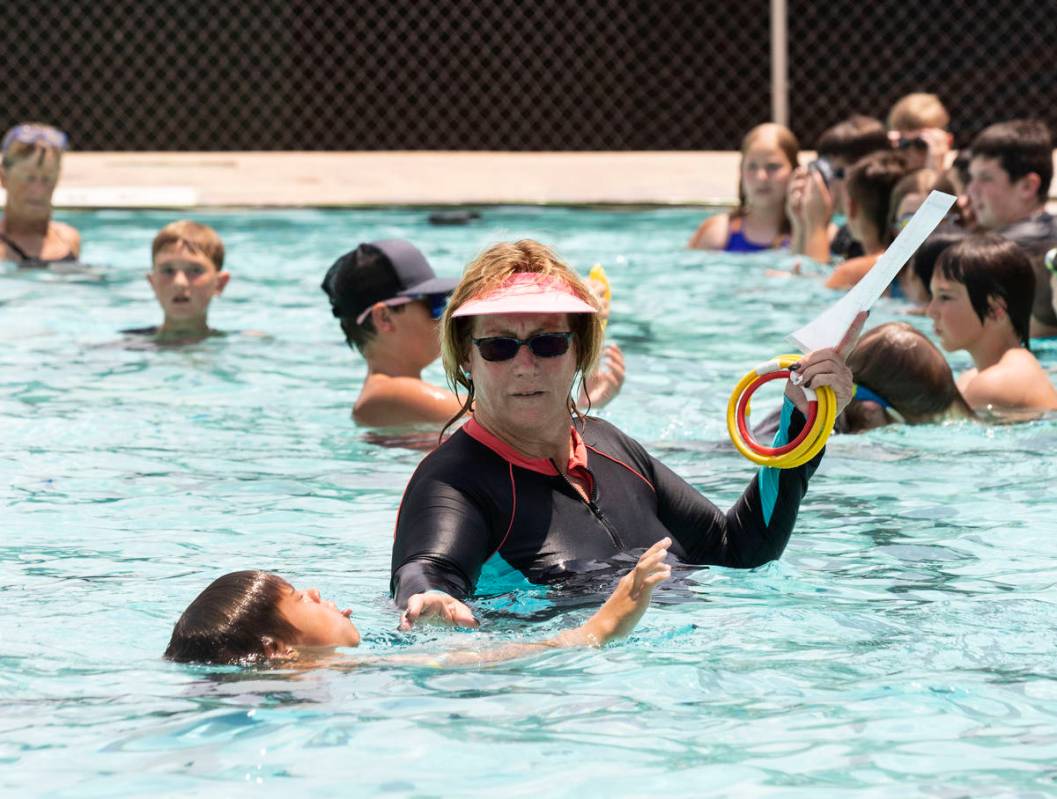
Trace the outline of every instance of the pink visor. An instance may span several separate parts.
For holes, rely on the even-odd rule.
[[[598,309],[579,298],[566,284],[557,278],[544,276],[537,273],[517,273],[496,290],[482,297],[469,300],[452,313],[452,317],[484,315],[528,313],[548,314],[553,313],[597,313]]]

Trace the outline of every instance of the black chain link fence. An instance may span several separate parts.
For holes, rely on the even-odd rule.
[[[1051,0],[924,0],[865,3],[860,0],[789,0],[790,123],[801,140],[811,144],[824,129],[856,112],[885,119],[890,108],[904,94],[921,90],[938,94],[950,113],[956,146],[967,146],[975,134],[992,123],[1023,117],[1042,118],[1057,135],[1057,4]]]
[[[0,128],[25,120],[44,120],[67,130],[79,150],[679,150],[736,148],[744,131],[771,116],[769,0],[396,0],[251,0],[247,3],[125,0],[1,0],[0,5]],[[881,2],[789,0],[791,125],[808,147],[822,129],[855,111],[883,117],[894,99],[911,90],[935,91],[946,101],[962,142],[989,122],[1025,115],[1043,116],[1057,130],[1057,106],[1053,103],[1056,8],[1052,2]]]

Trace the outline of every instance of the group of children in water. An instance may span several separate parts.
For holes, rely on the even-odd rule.
[[[1057,391],[1030,350],[1030,337],[1057,335],[1057,220],[1044,210],[1053,171],[1051,136],[1043,122],[1020,120],[992,125],[977,135],[968,151],[953,152],[947,112],[935,95],[912,94],[897,102],[885,123],[856,115],[826,130],[817,143],[817,160],[801,166],[797,139],[786,127],[768,123],[752,129],[742,141],[737,208],[707,218],[690,239],[690,247],[742,253],[785,247],[804,259],[782,276],[797,279],[807,263],[837,264],[825,273],[826,286],[846,290],[860,281],[933,188],[958,195],[956,210],[919,250],[889,290],[911,302],[911,313],[927,313],[943,349],[968,351],[975,366],[955,379],[945,358],[926,336],[906,322],[884,324],[864,334],[847,360],[860,391],[838,421],[838,431],[855,432],[895,422],[915,424],[976,416],[982,412],[1043,412],[1057,409]],[[370,427],[450,423],[468,410],[468,401],[453,390],[424,382],[421,372],[441,354],[436,325],[458,280],[437,278],[424,255],[410,241],[385,240],[362,244],[333,263],[321,283],[347,343],[364,357],[368,371],[352,413],[357,424]],[[197,597],[178,620],[165,656],[178,661],[233,662],[304,657],[320,649],[358,645],[359,635],[349,616],[312,589],[299,591],[275,574],[251,571],[223,575]],[[81,248],[77,230],[51,219],[51,201],[67,142],[64,133],[43,124],[24,124],[4,136],[0,181],[8,194],[0,227],[0,258],[32,269],[77,261]],[[227,285],[222,238],[211,228],[188,219],[165,225],[152,242],[149,282],[164,315],[159,325],[125,332],[167,345],[190,343],[218,334],[207,324],[209,304]],[[648,550],[590,621],[547,642],[400,662],[455,664],[491,662],[555,646],[600,645],[630,630],[647,606],[651,590],[667,576],[667,539]],[[601,407],[617,396],[625,378],[623,353],[610,343],[596,372],[585,379],[576,403],[584,410]],[[607,288],[596,281],[592,288],[607,310]]]
[[[937,96],[916,92],[897,101],[885,123],[857,114],[824,131],[817,144],[817,160],[800,166],[798,142],[792,132],[779,124],[763,124],[751,130],[742,141],[738,206],[732,212],[707,218],[690,240],[690,247],[748,253],[783,246],[817,264],[840,259],[823,277],[828,288],[849,289],[862,279],[933,189],[957,195],[955,210],[919,250],[888,291],[911,302],[910,312],[927,314],[942,348],[949,352],[966,350],[974,366],[957,377],[952,392],[950,371],[922,336],[908,357],[911,333],[897,324],[874,334],[872,361],[893,365],[870,378],[858,371],[855,377],[907,421],[923,421],[964,413],[1027,414],[1057,410],[1057,390],[1030,350],[1030,338],[1057,336],[1057,298],[1054,293],[1057,220],[1044,209],[1053,175],[1052,136],[1043,121],[1017,120],[991,125],[977,135],[967,150],[953,151],[948,114]],[[942,411],[927,413],[943,396],[952,400]],[[804,271],[798,262],[786,276],[795,276]]]

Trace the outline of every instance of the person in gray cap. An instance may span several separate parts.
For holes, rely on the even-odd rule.
[[[330,300],[333,315],[338,318],[348,345],[361,353],[367,361],[368,371],[352,412],[353,420],[360,426],[383,427],[420,423],[443,423],[457,413],[461,405],[449,390],[429,384],[421,378],[421,371],[439,356],[440,348],[437,326],[447,300],[459,278],[438,278],[423,254],[407,240],[393,239],[360,244],[356,249],[340,257],[328,270],[322,285]]]
[[[321,287],[329,298],[333,315],[338,318],[348,345],[362,354],[367,363],[367,374],[351,414],[357,426],[388,427],[416,424],[444,424],[462,413],[462,403],[450,389],[423,381],[421,371],[440,356],[438,325],[447,301],[459,278],[438,278],[421,251],[407,240],[393,239],[363,243],[338,259],[327,272]],[[587,379],[591,406],[598,409],[619,393],[624,377],[623,355],[613,343],[604,351],[606,366]],[[582,391],[579,404],[586,405],[589,397]]]

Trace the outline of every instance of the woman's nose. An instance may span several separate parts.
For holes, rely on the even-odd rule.
[[[321,601],[321,597],[320,593],[317,588],[312,587],[314,588],[310,588],[306,591],[306,595],[314,602],[318,603]]]

